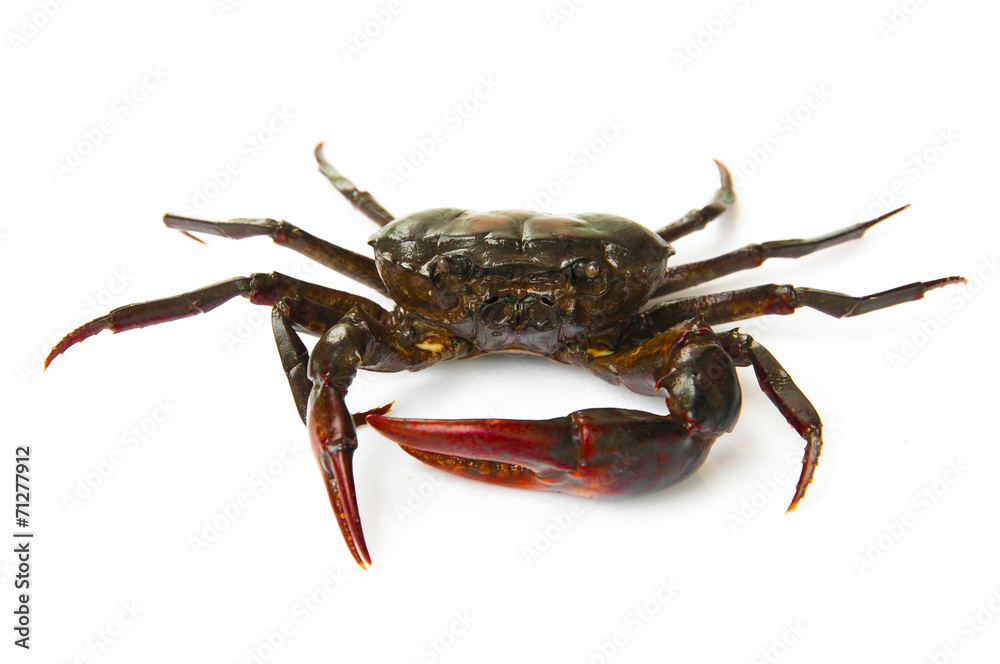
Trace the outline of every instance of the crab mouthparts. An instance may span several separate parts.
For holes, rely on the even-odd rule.
[[[551,297],[532,295],[520,296],[507,294],[488,298],[478,310],[475,336],[477,345],[484,350],[525,350],[537,352],[548,352],[559,339],[561,323],[561,314]]]
[[[487,299],[480,309],[480,318],[486,326],[495,329],[522,329],[530,327],[539,330],[549,330],[557,326],[559,319],[559,311],[551,298],[532,295],[521,297],[509,294],[504,296],[495,296]]]

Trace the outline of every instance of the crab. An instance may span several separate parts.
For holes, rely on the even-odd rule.
[[[736,328],[716,333],[713,326],[770,314],[785,315],[805,306],[841,319],[922,298],[928,290],[965,281],[961,276],[918,282],[862,297],[779,284],[650,302],[713,279],[758,266],[770,258],[797,258],[856,238],[902,209],[819,237],[752,244],[708,260],[667,267],[675,242],[721,215],[735,200],[730,173],[716,160],[722,183],[709,203],[657,231],[611,214],[554,214],[523,210],[480,212],[454,208],[433,209],[396,218],[324,159],[321,142],[314,151],[320,170],[353,205],[382,228],[369,239],[374,259],[337,246],[285,222],[267,218],[241,218],[216,222],[165,214],[165,226],[188,233],[206,233],[233,239],[265,236],[365,285],[396,302],[391,312],[370,299],[271,272],[233,278],[176,296],[123,306],[70,332],[50,351],[44,366],[73,345],[104,330],[119,332],[205,313],[238,295],[272,308],[272,330],[296,408],[306,428],[338,524],[351,555],[362,568],[371,563],[360,520],[352,468],[358,427],[367,423],[424,464],[467,478],[508,486],[597,497],[622,497],[662,490],[696,473],[717,438],[734,429],[743,401],[735,367],[753,367],[760,387],[806,444],[800,474],[788,510],[795,509],[813,478],[822,447],[822,423],[815,409],[768,349]],[[665,398],[668,415],[616,408],[587,409],[549,420],[466,419],[440,420],[387,417],[390,405],[352,415],[344,400],[358,369],[381,372],[422,370],[443,361],[519,351],[578,367],[639,394]],[[310,354],[298,333],[319,336]]]

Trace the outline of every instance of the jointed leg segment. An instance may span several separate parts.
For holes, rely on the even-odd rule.
[[[720,172],[721,185],[714,195],[712,200],[704,208],[692,210],[680,219],[659,230],[657,234],[667,242],[672,242],[686,235],[702,229],[711,221],[723,213],[735,200],[735,193],[733,189],[730,173],[722,163],[716,160],[715,162]]]
[[[909,206],[904,206],[875,219],[808,240],[795,239],[752,244],[729,253],[703,261],[680,265],[668,268],[665,282],[654,292],[652,297],[659,297],[678,291],[739,271],[757,267],[770,258],[796,258],[861,237],[871,227],[903,210]]]
[[[206,233],[237,240],[257,236],[271,237],[275,244],[289,248],[312,259],[325,266],[358,281],[383,294],[387,294],[386,287],[382,282],[373,259],[343,248],[310,234],[287,222],[268,218],[236,218],[221,222],[201,220],[167,214],[162,218],[167,227],[179,230]]]
[[[325,160],[322,150],[323,146],[322,142],[316,146],[314,153],[319,166],[319,170],[325,175],[334,187],[358,209],[381,227],[393,221],[393,216],[383,207],[379,204],[369,192],[359,190],[350,180],[345,177],[334,167]]]
[[[787,510],[793,510],[805,494],[806,489],[812,480],[822,448],[822,424],[817,411],[770,352],[750,336],[732,330],[719,335],[723,345],[737,366],[753,366],[761,389],[778,409],[789,423],[807,443],[802,463],[802,468],[794,496]]]
[[[930,290],[951,284],[965,282],[963,277],[950,277],[927,282],[916,282],[879,293],[858,297],[830,291],[773,284],[669,301],[654,307],[641,316],[650,330],[662,330],[702,312],[709,325],[724,323],[771,314],[787,315],[802,307],[809,307],[838,318],[860,315],[905,302],[919,300]]]
[[[348,388],[362,364],[378,364],[380,357],[396,354],[397,349],[393,340],[379,321],[359,309],[354,309],[328,330],[316,344],[308,366],[308,376],[312,384],[307,403],[306,423],[313,451],[323,473],[329,499],[346,543],[357,563],[362,567],[371,563],[362,530],[353,477],[353,454],[358,445],[356,432],[357,416],[352,417],[344,401]],[[383,414],[389,407],[370,412],[375,415]]]
[[[307,406],[312,384],[307,375],[309,358],[308,351],[296,332],[290,319],[282,311],[284,306],[280,305],[272,309],[272,328],[283,369],[289,384],[297,410],[304,424],[307,420]],[[353,414],[352,418],[356,427],[364,426],[368,415],[381,415],[389,412],[392,403],[369,410]]]
[[[379,305],[365,298],[302,281],[277,273],[257,273],[246,277],[238,277],[175,296],[123,306],[85,324],[68,334],[52,350],[46,359],[45,366],[70,347],[104,330],[118,332],[176,320],[207,312],[237,296],[247,297],[254,304],[274,306],[287,298],[292,305],[305,313],[292,320],[297,325],[319,336],[354,307],[360,308],[378,317],[388,315]]]

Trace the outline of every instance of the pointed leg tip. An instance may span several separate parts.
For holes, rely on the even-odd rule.
[[[193,235],[189,232],[185,230],[182,230],[181,233],[185,236],[203,245],[207,245],[207,243],[201,239]]]
[[[863,225],[866,230],[871,227],[894,216],[910,207],[909,203],[900,207],[890,211],[863,224]]]
[[[384,414],[389,412],[394,405],[395,401],[394,400],[382,406],[375,408],[370,411],[371,415],[378,416],[383,416]]]
[[[956,284],[960,283],[964,284],[968,283],[967,279],[962,276],[952,276],[947,278],[941,279],[936,282],[931,282],[941,286]]]
[[[314,149],[314,156],[316,160],[321,167],[325,167],[329,166],[329,165],[325,158],[324,153],[324,142],[320,141]]]
[[[950,276],[952,277],[943,278],[923,283],[923,290],[925,293],[931,290],[957,284],[966,284],[968,283],[966,278],[961,276]]]
[[[718,159],[713,159],[714,162],[719,170],[722,181],[723,187],[730,190],[732,187],[731,175],[727,167]]]
[[[804,484],[801,480],[796,486],[796,491],[786,511],[786,514],[791,512],[796,509],[796,508],[805,495],[807,487],[811,483],[812,479],[811,473]]]
[[[72,331],[61,339],[50,351],[43,363],[43,372],[59,356],[71,347],[107,328],[107,315],[89,322]]]

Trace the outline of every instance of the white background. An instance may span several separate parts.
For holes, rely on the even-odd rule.
[[[222,13],[210,0],[156,5],[107,1],[65,4],[47,19],[36,1],[16,0],[4,4],[1,259],[5,306],[3,393],[6,458],[0,492],[11,513],[14,446],[32,445],[33,649],[13,647],[13,544],[1,548],[5,662],[247,662],[384,661],[707,662],[994,661],[1000,647],[995,360],[996,285],[997,5],[989,2],[759,2],[667,3],[591,0],[556,22],[557,2],[404,1],[382,28],[388,3],[246,2]],[[370,430],[362,430],[356,470],[360,509],[374,566],[359,571],[343,544],[281,372],[264,310],[240,300],[193,320],[86,341],[39,374],[40,360],[58,336],[115,306],[176,293],[253,271],[277,270],[371,297],[373,293],[264,240],[194,242],[161,226],[162,213],[192,209],[205,218],[276,216],[359,252],[375,225],[348,206],[316,170],[310,151],[322,139],[332,162],[397,215],[440,205],[487,209],[524,207],[565,169],[570,180],[547,210],[616,212],[656,229],[706,201],[717,186],[716,157],[738,174],[738,206],[706,231],[677,242],[677,262],[697,260],[756,241],[815,236],[856,222],[884,204],[914,206],[855,242],[795,261],[779,260],[694,292],[778,282],[863,294],[949,275],[983,276],[970,290],[935,291],[920,301],[842,322],[811,311],[744,324],[782,362],[825,418],[827,441],[815,481],[796,513],[785,515],[801,456],[801,441],[741,369],[746,402],[738,429],[720,440],[700,473],[679,487],[639,499],[609,503],[505,489],[434,474]],[[400,417],[553,417],[584,407],[619,406],[665,412],[662,400],[634,396],[581,372],[539,359],[493,357],[405,374],[360,377],[348,400],[358,410],[394,400]],[[439,127],[446,139],[395,187],[386,177]],[[597,139],[608,120],[624,127],[593,161],[580,162],[578,148]],[[199,555],[190,544],[214,520],[223,530]],[[210,185],[229,160],[241,170],[219,189]],[[366,26],[378,34],[354,54],[344,52]],[[266,134],[276,109],[295,117],[276,134]],[[77,149],[89,153],[67,174],[56,167]],[[458,123],[448,111],[462,101],[476,108]],[[250,159],[248,135],[270,141]],[[481,76],[498,86],[474,100]],[[154,425],[158,399],[172,411]]]

